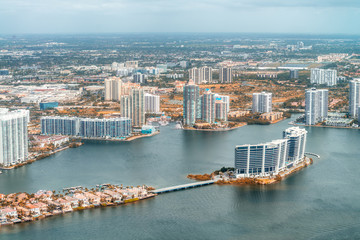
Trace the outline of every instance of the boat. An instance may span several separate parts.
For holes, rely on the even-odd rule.
[[[169,122],[167,121],[159,121],[159,123],[161,126],[165,126],[169,124]]]

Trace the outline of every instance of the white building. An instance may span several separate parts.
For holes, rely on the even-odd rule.
[[[313,88],[311,89],[307,89],[305,95],[305,117],[306,125],[314,125],[317,123],[322,121],[327,117],[328,113],[328,90],[326,89],[317,89]]]
[[[349,100],[349,109],[350,117],[351,115],[354,119],[356,116],[360,116],[358,110],[360,106],[360,79],[355,79],[350,81]]]
[[[148,113],[160,113],[160,96],[147,93],[145,93],[145,112]]]
[[[252,110],[253,113],[265,113],[272,112],[272,93],[262,92],[260,93],[253,93],[253,97]]]
[[[210,67],[205,66],[200,68],[195,68],[189,69],[189,80],[193,80],[195,84],[209,83],[212,82],[212,68]]]
[[[311,70],[311,74],[310,79],[311,83],[321,85],[321,84],[325,84],[328,86],[333,86],[337,84],[337,70],[325,69],[314,68],[312,69]]]
[[[139,73],[134,74],[133,77],[133,82],[136,83],[141,83],[141,84],[146,82],[146,75],[143,74],[138,72]]]
[[[232,81],[232,69],[228,67],[222,67],[221,69],[220,67],[219,74],[219,79],[221,83],[231,83]]]
[[[105,79],[105,100],[108,101],[120,101],[121,97],[122,86],[122,82],[120,78],[114,77],[110,78]]]
[[[22,110],[10,111],[7,109],[2,108],[0,111],[0,164],[4,166],[9,166],[21,163],[26,161],[28,156],[28,130],[27,126],[29,121],[29,110]]]

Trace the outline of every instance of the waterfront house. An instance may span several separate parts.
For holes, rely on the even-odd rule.
[[[86,207],[88,207],[90,205],[89,200],[83,193],[76,193],[72,196],[79,201],[79,206]]]
[[[88,199],[89,203],[90,204],[96,206],[100,205],[101,201],[101,200],[100,196],[87,192],[85,192],[83,193],[86,198]]]
[[[110,196],[114,199],[114,202],[118,203],[122,200],[122,196],[119,192],[108,190],[104,190],[104,193]]]
[[[60,198],[62,199],[58,199],[57,202],[61,204],[59,205],[61,205],[64,212],[68,212],[73,210],[72,209],[71,202],[67,200]]]
[[[0,200],[4,200],[5,199],[5,195],[4,194],[0,194]]]
[[[19,217],[18,216],[17,210],[12,208],[6,207],[5,208],[1,208],[0,211],[0,219],[15,218]]]
[[[65,196],[64,199],[70,202],[72,208],[76,208],[79,207],[79,201],[76,199],[70,196]]]
[[[41,215],[40,209],[39,207],[32,204],[27,204],[25,207],[29,209],[32,216],[36,217]]]
[[[94,193],[100,198],[100,201],[109,203],[110,202],[112,201],[112,197],[102,192],[98,192]]]
[[[19,206],[17,207],[16,208],[17,211],[19,216],[26,217],[31,215],[29,214],[31,214],[29,209],[24,207]]]

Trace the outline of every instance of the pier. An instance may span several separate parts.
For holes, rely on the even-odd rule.
[[[216,183],[215,182],[214,180],[207,180],[209,181],[204,181],[192,183],[175,186],[168,187],[155,190],[153,190],[150,192],[157,194],[165,193],[170,192],[182,190],[204,186],[212,184]]]
[[[308,155],[318,157],[316,158],[320,159],[320,155],[313,153],[305,152],[305,155]]]

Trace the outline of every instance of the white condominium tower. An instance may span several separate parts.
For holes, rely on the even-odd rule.
[[[120,101],[121,97],[122,87],[122,82],[120,78],[114,77],[109,78],[105,79],[105,100],[108,101]]]
[[[354,118],[359,115],[360,99],[360,79],[355,79],[350,81],[349,100],[349,110],[350,116]]]
[[[210,67],[205,66],[200,68],[195,68],[189,69],[189,80],[193,80],[195,84],[209,83],[212,82],[212,68]]]
[[[219,74],[219,79],[221,83],[231,83],[232,81],[232,69],[228,67],[222,67],[221,69],[220,67]]]
[[[306,125],[314,125],[319,122],[326,118],[328,114],[328,90],[326,89],[317,89],[313,88],[311,89],[307,89],[305,95],[305,115]]]
[[[305,152],[307,131],[298,127],[293,127],[286,129],[283,133],[283,139],[275,140],[271,142],[261,144],[251,145],[249,144],[236,146],[235,151],[235,166],[237,177],[265,176],[276,175],[280,172],[301,162],[305,159]]]
[[[129,96],[122,96],[121,99],[121,116],[126,118],[130,118],[132,121],[132,125],[135,126],[141,127],[141,126],[145,125],[145,94],[144,90],[139,87],[135,87],[130,90],[130,92]]]
[[[328,86],[333,86],[337,84],[337,70],[325,69],[314,68],[312,69],[311,70],[311,74],[310,79],[311,83],[320,85],[321,84],[325,84]]]
[[[148,113],[160,113],[160,96],[147,93],[145,93],[145,112]]]
[[[183,91],[183,117],[184,125],[188,125],[191,126],[195,124],[196,120],[197,119],[201,117],[200,102],[199,90],[199,86],[195,85],[193,81],[190,80],[188,84],[184,86]]]
[[[253,93],[253,98],[252,109],[253,113],[263,113],[272,112],[272,93],[262,92],[260,93]]]
[[[5,166],[9,166],[21,163],[27,160],[28,154],[28,131],[27,127],[29,120],[29,110],[22,110],[10,111],[7,109],[1,108],[0,111],[0,165]]]
[[[210,123],[214,123],[215,121],[216,116],[215,107],[216,95],[209,90],[207,90],[201,97],[201,119],[206,122]]]

